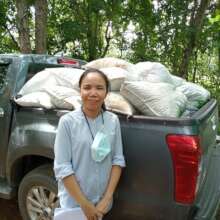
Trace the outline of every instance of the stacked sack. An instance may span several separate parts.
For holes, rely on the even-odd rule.
[[[118,112],[123,114],[132,115],[136,114],[136,111],[132,104],[121,94],[120,93],[121,86],[123,85],[125,80],[132,75],[134,65],[128,62],[121,59],[108,57],[110,58],[106,58],[98,59],[89,63],[84,66],[84,68],[94,68],[99,69],[106,74],[109,80],[110,84],[110,91],[107,96],[105,100],[106,109],[112,111]]]
[[[140,62],[135,65],[135,74],[137,77],[137,81],[129,81],[125,82],[121,89],[121,94],[125,97],[143,114],[149,116],[158,116],[175,117],[179,117],[181,113],[184,110],[187,100],[184,94],[180,92],[175,90],[175,85],[174,87],[172,77],[171,75],[164,65],[156,62]]]
[[[51,109],[55,108],[72,110],[78,108],[81,104],[81,99],[78,85],[79,79],[82,74],[85,71],[81,69],[67,68],[48,68],[36,74],[28,81],[26,83],[19,92],[16,101],[19,105],[28,107],[42,107],[47,109]],[[89,63],[85,68],[93,68],[94,65],[96,68],[101,69],[108,77],[110,84],[111,92],[108,93],[105,104],[107,109],[110,110],[129,115],[132,115],[136,113],[134,108],[120,93],[120,89],[122,84],[129,73],[132,69],[133,65],[125,61],[119,59],[113,58],[106,58],[94,61]]]
[[[118,81],[118,86],[120,83],[120,95],[117,90],[117,94],[124,98],[124,100],[134,106],[134,112],[129,112],[131,114],[135,114],[135,108],[142,114],[148,116],[180,117],[181,116],[185,117],[189,116],[199,109],[210,97],[210,93],[201,86],[188,82],[179,77],[171,75],[166,67],[160,63],[156,62],[141,62],[134,65],[123,60],[115,58],[103,58],[91,62],[85,65],[86,69],[90,67],[100,69],[110,78],[111,71],[105,73],[105,69],[112,68],[118,68],[123,69],[126,76],[124,80]],[[116,100],[116,97],[112,97],[112,100],[107,101],[108,108],[114,110],[119,108],[125,112],[128,112],[122,107],[121,100],[118,100],[117,105],[115,105],[113,109],[111,105],[113,100]]]
[[[133,115],[138,113],[148,116],[155,116],[178,117],[182,116],[185,117],[189,116],[200,108],[210,97],[210,93],[201,86],[188,82],[181,78],[170,74],[167,68],[160,63],[154,62],[141,62],[134,65],[121,59],[109,57],[95,60],[86,64],[83,68],[94,68],[99,69],[105,73],[109,79],[111,90],[108,94],[105,101],[106,109],[129,115]],[[75,109],[81,105],[81,100],[78,86],[78,82],[83,70],[70,68],[48,68],[38,73],[26,83],[19,93],[22,97],[14,101],[23,106],[34,106],[48,108]]]
[[[56,108],[72,110],[80,106],[81,104],[81,100],[78,86],[78,82],[80,77],[84,70],[79,69],[69,68],[46,68],[46,69],[34,75],[21,89],[18,94],[20,97],[15,100],[18,104],[22,106],[41,107],[48,109]]]

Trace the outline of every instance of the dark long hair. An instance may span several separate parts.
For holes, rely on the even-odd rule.
[[[90,68],[86,70],[85,70],[81,76],[79,80],[79,88],[81,88],[81,85],[84,78],[90,73],[97,73],[104,79],[106,87],[106,92],[107,94],[110,90],[110,83],[108,78],[101,70],[94,68]],[[102,109],[105,111],[106,110],[105,103],[102,104]]]

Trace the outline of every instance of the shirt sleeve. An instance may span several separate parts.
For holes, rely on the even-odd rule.
[[[118,117],[116,117],[116,122],[115,135],[115,139],[113,149],[113,154],[112,163],[113,165],[117,165],[121,167],[125,167],[126,165],[125,166],[125,161],[123,153],[123,148],[122,143],[121,132],[120,123]]]
[[[67,176],[74,174],[73,166],[72,165],[72,158],[71,147],[72,149],[71,140],[70,130],[68,127],[67,121],[63,118],[61,118],[58,125],[58,128],[55,140],[54,151],[55,156],[54,163],[54,170],[55,176],[57,180],[62,179]]]

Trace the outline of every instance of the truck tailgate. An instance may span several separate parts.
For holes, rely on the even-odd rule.
[[[194,116],[199,124],[199,128],[198,132],[200,139],[200,143],[202,150],[202,155],[200,167],[200,174],[198,184],[198,194],[195,202],[195,206],[199,209],[194,219],[199,220],[209,220],[214,219],[217,209],[219,201],[220,195],[220,174],[219,170],[220,164],[220,145],[216,143],[216,139],[218,126],[218,111],[217,104],[214,100],[210,105],[205,106],[199,111]]]
[[[198,125],[198,131],[197,131],[200,141],[200,146],[202,151],[202,155],[200,167],[200,173],[198,187],[198,191],[202,190],[204,184],[208,173],[211,168],[212,156],[214,149],[215,151],[216,144],[216,140],[218,125],[218,113],[217,102],[213,100],[210,105],[205,105],[202,109],[195,114],[194,117]]]

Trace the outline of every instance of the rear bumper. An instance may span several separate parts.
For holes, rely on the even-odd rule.
[[[196,220],[214,220],[219,205],[220,199],[220,144],[218,144],[215,148],[211,157],[211,160],[205,184],[200,196],[199,200],[196,205],[198,207],[198,211],[196,215],[193,219]]]

